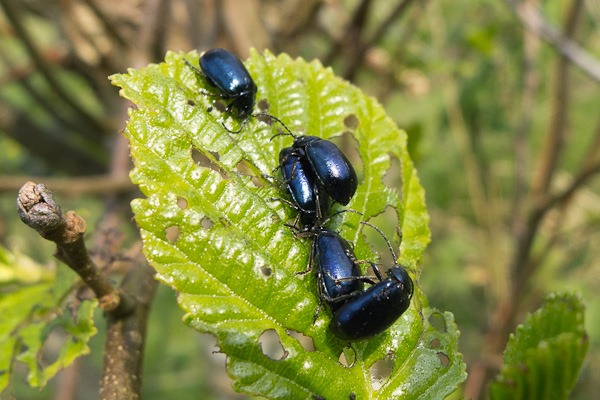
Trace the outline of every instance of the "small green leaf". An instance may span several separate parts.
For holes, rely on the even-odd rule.
[[[230,134],[221,123],[234,130],[242,123],[213,106],[214,97],[201,94],[201,90],[214,92],[205,79],[184,63],[184,59],[197,64],[198,53],[168,53],[165,62],[111,77],[113,84],[122,88],[121,94],[135,103],[126,130],[135,167],[130,176],[147,197],[131,203],[143,238],[146,257],[156,269],[158,278],[179,292],[179,304],[186,312],[185,321],[200,331],[216,335],[220,350],[228,355],[227,366],[237,391],[274,398],[348,398],[352,392],[360,399],[392,399],[443,398],[465,379],[465,368],[457,348],[458,333],[451,314],[430,309],[418,283],[423,252],[429,241],[428,217],[424,200],[424,193],[406,149],[406,134],[399,130],[377,102],[317,63],[253,51],[246,65],[258,86],[257,106],[281,119],[294,132],[336,140],[351,157],[359,176],[359,188],[347,208],[363,213],[342,213],[327,224],[355,245],[357,258],[377,260],[358,220],[369,220],[391,207],[398,217],[390,223],[403,231],[400,261],[407,267],[416,283],[412,306],[389,330],[371,339],[348,346],[328,331],[330,313],[323,309],[313,324],[313,315],[319,304],[314,274],[296,275],[307,268],[311,240],[296,238],[286,223],[292,223],[296,213],[284,203],[273,199],[285,197],[277,185],[264,176],[275,174],[279,151],[293,142],[289,135],[275,136],[280,126],[251,117],[240,134]],[[271,359],[261,348],[261,335],[267,331],[276,333],[283,348],[282,359]],[[377,361],[388,359],[394,364],[390,376],[380,380],[372,379],[371,368]],[[401,180],[399,188],[388,188],[382,181],[394,160],[400,168]],[[293,332],[300,332],[311,338],[315,349],[305,349]],[[346,367],[339,361],[342,352],[352,365]]]
[[[589,344],[584,328],[584,308],[578,296],[569,294],[550,294],[541,308],[527,318],[523,325],[518,326],[516,333],[511,336],[504,354],[504,364],[499,375],[491,385],[491,399],[566,399],[574,386]]]
[[[89,352],[88,341],[96,332],[93,322],[93,312],[97,305],[96,300],[85,300],[80,303],[72,300],[65,301],[65,297],[71,290],[71,286],[67,286],[56,280],[54,271],[22,257],[12,255],[2,248],[2,270],[5,277],[10,277],[1,287],[0,302],[0,376],[0,392],[4,391],[10,383],[13,361],[18,360],[29,366],[29,384],[34,387],[42,387],[61,369],[67,366],[80,356]],[[53,331],[61,332],[58,336],[64,339],[63,343],[52,342],[52,347],[45,348],[47,340]],[[75,276],[71,275],[61,277],[73,282]],[[52,355],[52,362],[44,358],[50,353],[57,353]],[[25,265],[18,262],[25,260]]]
[[[0,286],[18,283],[23,284],[34,283],[42,281],[47,281],[53,279],[54,274],[46,267],[38,264],[27,256],[19,253],[13,254],[3,247],[0,246]]]

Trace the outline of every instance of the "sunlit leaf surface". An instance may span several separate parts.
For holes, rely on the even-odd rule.
[[[326,224],[354,244],[358,259],[378,260],[378,255],[372,250],[373,230],[358,223],[386,212],[388,224],[401,230],[400,262],[407,267],[417,286],[410,308],[389,330],[369,340],[348,345],[328,332],[329,311],[322,309],[315,323],[312,316],[319,305],[314,274],[296,275],[307,268],[311,239],[297,238],[286,224],[294,221],[296,211],[277,199],[286,197],[274,180],[266,175],[279,176],[276,170],[279,150],[292,144],[290,135],[273,136],[281,130],[279,124],[252,117],[238,135],[227,132],[222,123],[234,131],[242,123],[219,108],[218,97],[201,94],[201,90],[214,92],[204,78],[184,63],[184,57],[197,66],[198,54],[168,53],[165,62],[111,77],[114,84],[122,88],[121,94],[135,103],[125,133],[129,140],[135,168],[130,176],[147,197],[131,203],[144,240],[145,254],[157,271],[159,279],[179,293],[179,304],[186,312],[186,322],[200,331],[216,335],[219,349],[228,355],[227,367],[236,390],[251,394],[290,399],[312,398],[343,399],[354,393],[358,399],[441,399],[465,379],[465,368],[457,348],[458,333],[451,314],[430,309],[418,283],[423,252],[429,241],[428,217],[424,201],[424,193],[406,149],[406,134],[399,130],[377,102],[318,63],[254,52],[245,63],[258,86],[257,108],[279,117],[293,132],[331,139],[350,156],[359,176],[359,189],[347,207],[363,214],[342,213]],[[268,348],[273,345],[280,350],[272,354]]]

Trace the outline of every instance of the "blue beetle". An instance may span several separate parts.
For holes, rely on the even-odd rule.
[[[387,273],[387,278],[383,280],[377,268],[373,268],[380,281],[338,307],[329,325],[331,332],[340,339],[353,341],[366,339],[382,332],[388,328],[408,309],[414,290],[413,282],[406,270],[396,263]],[[394,259],[397,259],[391,245],[381,230],[366,221],[361,223],[372,227],[383,236]]]
[[[281,150],[279,156],[279,164],[286,188],[292,199],[292,206],[298,209],[301,226],[305,230],[309,230],[314,226],[318,224],[329,211],[329,198],[323,191],[314,173],[303,154],[296,149],[289,147]]]
[[[299,136],[294,135],[283,123],[276,118],[271,117],[280,123],[294,139],[291,150],[286,150],[287,157],[296,157],[300,159],[304,159],[308,162],[307,166],[313,171],[323,190],[335,201],[346,206],[355,193],[357,188],[358,182],[357,176],[353,166],[341,150],[333,143],[327,140],[314,136],[309,136],[305,135]],[[280,159],[280,166],[285,159]],[[274,137],[286,133],[280,133],[272,137]]]
[[[246,68],[239,58],[227,50],[220,48],[216,48],[205,52],[199,59],[200,69],[196,68],[186,60],[184,61],[197,72],[204,76],[211,85],[218,89],[220,98],[221,97],[232,101],[226,106],[226,111],[235,110],[238,118],[243,119],[242,125],[238,131],[231,131],[225,127],[229,131],[233,133],[238,133],[243,127],[252,113],[255,103],[257,87],[254,81]]]
[[[351,245],[336,232],[322,226],[314,226],[309,230],[301,230],[297,235],[301,237],[313,237],[309,261],[309,268],[299,274],[309,273],[315,265],[317,280],[317,288],[320,302],[325,301],[333,313],[340,307],[363,292],[365,282],[373,284],[371,277],[363,276],[359,264],[366,262],[357,260]],[[315,313],[316,320],[319,309]],[[369,263],[376,269],[375,264]]]
[[[356,191],[358,183],[357,175],[351,163],[341,150],[333,143],[315,136],[303,136],[294,138],[293,148],[301,150],[306,158],[309,162],[317,178],[325,190],[333,200],[346,206]]]
[[[359,264],[355,256],[351,245],[336,232],[323,227],[314,227],[311,233],[316,235],[313,241],[311,256],[312,260],[316,260],[318,289],[320,298],[327,302],[332,312],[335,312],[339,307],[350,299],[364,291],[364,282]]]
[[[413,284],[412,280],[405,270],[399,266],[394,266],[388,272],[387,278],[373,285],[359,295],[346,302],[336,310],[329,325],[331,332],[340,339],[351,341],[366,339],[382,332],[388,328],[408,309],[413,293]]]

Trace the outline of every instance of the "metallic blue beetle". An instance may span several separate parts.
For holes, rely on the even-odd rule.
[[[291,148],[284,149],[286,153],[286,157],[297,157],[298,159],[307,161],[305,169],[311,168],[322,189],[335,201],[343,205],[347,205],[355,193],[358,185],[358,179],[354,168],[343,152],[331,141],[314,136],[303,135],[298,136],[291,132],[289,128],[280,120],[272,116],[268,115],[271,119],[280,123],[287,132],[281,132],[273,136],[288,135],[292,136],[294,140]],[[285,160],[280,154],[280,168]]]
[[[335,201],[343,205],[347,205],[356,191],[358,183],[357,176],[353,166],[348,159],[338,147],[333,143],[327,140],[314,136],[301,136],[297,137],[293,135],[295,139],[292,147],[283,149],[280,153],[280,168],[287,162],[287,158],[292,157],[296,159],[302,160],[306,170],[311,169],[319,183],[321,188]],[[293,176],[290,184],[293,184]],[[285,152],[283,159],[282,152]]]
[[[238,118],[243,119],[242,125],[238,131],[229,131],[233,133],[239,133],[252,113],[255,103],[257,87],[248,71],[240,59],[230,52],[221,48],[216,48],[205,52],[199,59],[200,69],[196,68],[186,60],[184,61],[197,72],[204,76],[208,82],[219,91],[218,96],[224,99],[232,101],[226,106],[227,113],[234,108]]]
[[[405,270],[395,262],[394,266],[387,272],[387,278],[383,279],[377,267],[372,263],[373,269],[380,281],[343,304],[335,311],[329,327],[333,334],[343,340],[353,341],[366,339],[382,332],[388,328],[408,309],[414,290],[413,281]],[[362,224],[370,226],[382,235],[394,260],[397,259],[390,242],[380,229],[369,223],[363,221]]]
[[[344,340],[353,341],[366,339],[382,332],[388,328],[408,309],[413,293],[413,284],[412,280],[405,270],[399,266],[394,266],[388,272],[388,277],[372,286],[357,296],[343,304],[334,314],[329,326],[332,333],[339,338]]]
[[[297,150],[298,157],[305,157],[308,161],[321,185],[333,200],[343,205],[347,205],[350,200],[355,193],[357,188],[358,182],[356,173],[351,163],[341,150],[333,143],[315,136],[300,136],[294,138],[293,148]]]
[[[314,267],[317,277],[317,288],[320,306],[323,301],[328,304],[333,313],[344,304],[362,293],[364,289],[364,282],[374,283],[370,277],[363,276],[359,266],[362,262],[357,260],[351,245],[336,232],[322,226],[314,226],[309,230],[305,229],[298,232],[299,237],[313,237],[308,267],[307,270],[297,273],[302,274],[309,273]],[[318,315],[320,307],[315,312],[315,321]]]
[[[364,278],[352,248],[348,242],[335,232],[323,227],[314,227],[310,233],[315,235],[311,251],[311,262],[316,261],[317,269],[318,292],[321,299],[327,302],[333,314],[341,306],[351,299],[361,294],[364,289]]]
[[[302,229],[309,230],[322,221],[329,211],[329,198],[324,192],[315,174],[302,151],[289,147],[281,150],[279,156],[279,163],[284,183],[292,199],[292,204],[299,212],[299,217]]]

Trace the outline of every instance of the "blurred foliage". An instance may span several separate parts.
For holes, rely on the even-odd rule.
[[[491,386],[491,399],[563,399],[568,397],[575,383],[589,343],[584,328],[583,306],[577,296],[565,294],[553,294],[548,297],[542,307],[533,314],[528,315],[524,323],[517,328],[517,333],[511,336],[504,354],[504,362],[500,373]]]
[[[56,273],[45,266],[37,264],[26,256],[11,254],[0,246],[0,314],[2,318],[0,325],[0,394],[10,385],[12,372],[18,361],[27,365],[28,381],[32,387],[41,388],[63,368],[82,355],[89,353],[88,340],[97,333],[93,321],[93,314],[98,302],[94,299],[79,299],[72,295],[72,286],[77,280],[72,271],[62,268]]]
[[[108,170],[111,144],[124,123],[123,105],[106,78],[110,74],[163,59],[166,51],[228,47],[245,59],[251,47],[319,59],[383,103],[387,113],[408,133],[408,146],[427,195],[432,241],[425,255],[421,284],[432,305],[453,312],[461,333],[461,348],[468,366],[479,357],[488,319],[510,287],[509,262],[515,250],[514,227],[524,216],[515,205],[525,201],[516,194],[527,193],[538,164],[543,144],[553,124],[558,56],[553,48],[543,43],[529,51],[524,44],[524,31],[505,1],[484,0],[412,2],[378,37],[378,30],[402,1],[319,0],[250,0],[237,7],[226,7],[225,2],[205,0],[168,2],[170,13],[149,9],[149,1],[86,0],[66,2],[0,0],[4,13],[6,5],[18,6],[26,31],[37,46],[44,65],[34,61],[10,18],[0,19],[0,74],[0,146],[2,150],[1,175],[33,174],[60,177],[101,173]],[[535,237],[532,258],[538,265],[518,310],[519,321],[551,291],[578,291],[583,298],[590,349],[572,399],[592,399],[600,390],[600,265],[598,252],[600,208],[598,180],[589,180],[577,193],[547,215]],[[570,87],[564,110],[568,128],[552,189],[564,188],[572,181],[589,149],[594,148],[598,129],[599,85],[573,66],[568,77]],[[0,243],[26,250],[31,257],[41,261],[49,258],[53,249],[21,227],[14,209],[15,187],[0,197]],[[584,0],[576,31],[575,40],[595,58],[600,58],[600,3]],[[541,12],[556,28],[561,26],[572,0],[551,0],[539,3]],[[533,107],[527,109],[525,99],[526,65],[531,65],[535,81]],[[157,381],[173,385],[171,371],[158,371],[150,384],[166,398],[169,390],[156,388]],[[178,344],[178,337],[169,335],[168,343],[150,341],[149,355]],[[179,365],[194,365],[200,351],[181,351]],[[97,204],[88,210],[101,210],[102,202],[93,197],[69,199],[71,209],[81,201]],[[59,93],[48,82],[50,70],[65,87],[65,93]],[[232,396],[225,378],[224,391],[215,389],[215,398]],[[217,387],[211,377],[215,368],[207,369],[206,386]],[[157,312],[177,315],[178,309],[165,309],[156,302]],[[375,38],[360,56],[356,56],[366,38]],[[529,119],[523,135],[517,135],[525,116]],[[365,13],[353,15],[357,7],[366,5]],[[114,33],[101,21],[114,21]]]

